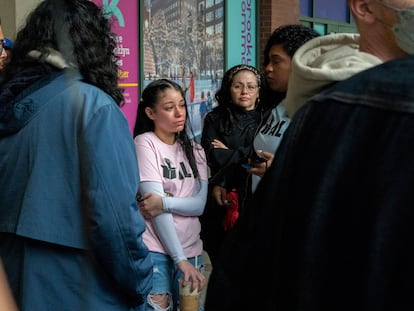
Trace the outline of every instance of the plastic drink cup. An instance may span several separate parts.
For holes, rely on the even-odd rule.
[[[180,300],[179,307],[180,311],[198,311],[199,302],[200,294],[197,287],[192,292],[191,289],[191,285],[192,285],[191,281],[183,282],[183,280],[179,278],[179,296]]]

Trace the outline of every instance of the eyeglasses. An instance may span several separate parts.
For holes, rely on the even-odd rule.
[[[246,88],[247,92],[250,93],[254,93],[258,88],[258,86],[254,84],[249,84],[245,85],[241,83],[236,83],[231,86],[231,87],[233,90],[234,91],[240,93]]]

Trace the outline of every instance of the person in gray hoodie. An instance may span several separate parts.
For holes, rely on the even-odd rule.
[[[357,34],[341,33],[335,33],[313,39],[304,44],[295,54],[292,61],[292,70],[289,81],[289,87],[287,91],[285,103],[287,114],[292,118],[296,112],[304,103],[308,99],[337,82],[342,81],[361,71],[380,64],[385,61],[404,56],[406,54],[398,45],[392,31],[392,26],[396,22],[395,18],[386,13],[387,5],[397,5],[403,1],[384,0],[365,1],[359,0],[348,0],[349,7],[354,17],[358,32]],[[406,36],[414,36],[409,32]]]

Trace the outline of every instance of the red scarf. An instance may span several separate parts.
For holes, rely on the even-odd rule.
[[[239,214],[239,203],[238,194],[236,189],[234,189],[228,193],[226,197],[229,203],[227,206],[227,208],[223,223],[224,229],[226,231],[232,228],[238,218]]]

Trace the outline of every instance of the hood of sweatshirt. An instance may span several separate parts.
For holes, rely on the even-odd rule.
[[[352,34],[338,33],[317,37],[307,42],[296,51],[292,60],[292,67],[285,102],[286,110],[289,117],[293,117],[296,111],[311,97],[333,83],[344,80],[361,71],[382,63],[382,61],[374,55],[359,51],[359,34]]]

